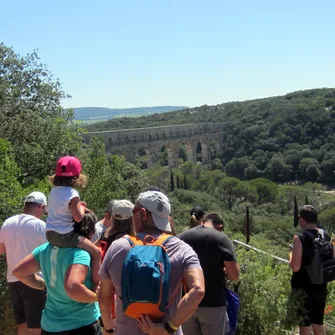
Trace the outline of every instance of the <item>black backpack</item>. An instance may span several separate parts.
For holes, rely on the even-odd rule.
[[[312,232],[308,231],[304,231],[303,233],[308,236],[312,238],[313,242],[313,247],[314,255],[310,264],[305,265],[309,278],[312,284],[325,284],[331,281],[335,280],[335,259],[333,255],[333,246],[331,242],[325,239],[324,230],[318,228],[318,232],[315,237]]]

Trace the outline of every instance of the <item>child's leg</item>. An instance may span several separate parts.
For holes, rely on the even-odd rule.
[[[46,237],[49,243],[59,248],[64,248],[77,247],[78,243],[79,243],[80,235],[71,231],[70,233],[62,234],[58,233],[54,231],[47,231],[46,233]]]
[[[101,253],[99,248],[94,245],[91,241],[86,238],[81,238],[79,242],[78,247],[85,250],[89,253],[91,257],[92,271],[92,280],[94,284],[95,285],[99,283],[100,279],[100,278],[98,274],[101,264]]]

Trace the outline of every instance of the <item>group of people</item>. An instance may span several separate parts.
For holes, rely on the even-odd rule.
[[[80,198],[78,189],[86,185],[87,179],[82,173],[79,158],[67,156],[58,159],[55,174],[50,179],[54,186],[49,194],[48,201],[43,193],[36,191],[29,194],[25,200],[23,213],[9,218],[4,222],[0,231],[0,254],[7,253],[7,277],[17,328],[17,335],[33,334],[54,335],[94,335],[115,333],[119,335],[165,335],[169,334],[202,335],[223,335],[227,333],[227,306],[225,292],[225,279],[238,280],[240,273],[232,242],[222,232],[224,225],[222,217],[216,213],[205,213],[200,206],[192,208],[190,214],[190,226],[177,237],[174,230],[170,202],[166,194],[155,188],[150,188],[140,194],[134,204],[127,200],[112,200],[108,203],[105,215],[99,223],[95,215]],[[308,234],[299,234],[294,237],[293,248],[290,264],[295,273],[292,279],[292,287],[312,292],[306,302],[308,308],[301,326],[301,334],[310,334],[311,324],[315,335],[323,334],[323,318],[320,311],[325,302],[326,288],[320,288],[318,295],[313,294],[315,287],[300,285],[304,280],[303,266],[309,259]],[[302,229],[317,233],[315,212],[305,206],[300,213],[300,221]],[[159,317],[153,317],[156,306],[152,303],[143,307],[143,301],[155,300],[144,296],[155,291],[154,286],[159,275],[164,276],[159,291]],[[155,257],[167,258],[166,265],[160,262],[141,262],[141,257],[150,257],[150,252],[134,246],[157,246]],[[153,279],[151,284],[142,279],[148,277],[148,270]],[[144,277],[136,278],[135,273],[143,273]],[[165,301],[163,291],[168,292]],[[155,265],[160,271],[155,274]],[[46,223],[41,219],[46,216]]]
[[[237,280],[239,276],[239,269],[232,244],[226,235],[222,234],[223,219],[216,213],[205,214],[199,207],[192,209],[190,215],[191,221],[198,215],[197,225],[175,237],[170,201],[167,196],[158,189],[150,188],[140,194],[134,204],[127,200],[112,200],[108,203],[106,212],[102,220],[98,222],[97,217],[80,198],[78,189],[85,186],[87,181],[81,170],[81,164],[78,158],[66,155],[57,162],[55,174],[50,179],[54,186],[47,199],[43,193],[36,191],[29,194],[25,200],[23,213],[9,218],[3,223],[0,233],[0,253],[7,253],[7,279],[12,300],[18,335],[29,334],[94,335],[114,333],[121,335],[164,334],[224,334],[226,321],[225,278]],[[146,313],[139,309],[137,317],[133,317],[129,309],[125,311],[126,294],[124,290],[124,280],[132,286],[132,296],[142,296],[151,285],[125,271],[130,252],[137,257],[133,244],[154,245],[158,241],[163,241],[159,247],[167,254],[169,272],[163,285],[167,286],[168,303],[160,309],[164,312],[157,318],[153,318],[150,312]],[[138,267],[152,267],[143,263]],[[46,215],[46,223],[41,219]]]

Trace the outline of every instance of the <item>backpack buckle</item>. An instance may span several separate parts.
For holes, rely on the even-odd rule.
[[[154,242],[155,240],[155,238],[151,235],[146,235],[143,240],[144,245],[145,244],[149,244]]]

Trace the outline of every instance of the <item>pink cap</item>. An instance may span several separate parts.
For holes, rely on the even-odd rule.
[[[79,176],[81,172],[81,163],[79,159],[75,157],[71,156],[64,156],[59,159],[56,166],[56,176],[72,177]]]

